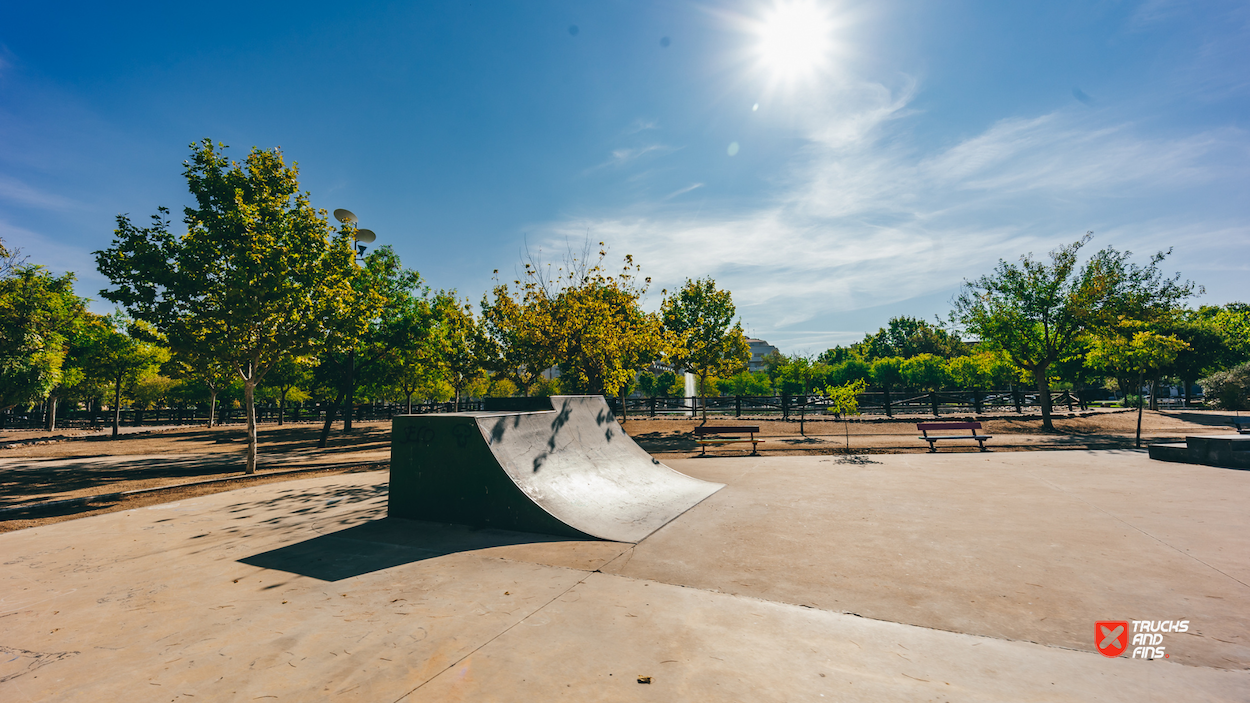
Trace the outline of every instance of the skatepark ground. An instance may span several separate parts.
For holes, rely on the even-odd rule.
[[[363,470],[255,485],[0,534],[0,700],[341,700],[386,701],[572,700],[887,701],[1249,700],[1250,696],[1250,472],[1148,460],[1143,450],[1080,450],[1023,452],[769,456],[666,460],[677,471],[727,486],[637,544],[573,540],[386,518],[387,472]],[[1094,622],[1101,620],[1189,620],[1188,633],[1164,635],[1167,659],[1106,658],[1095,650]]]

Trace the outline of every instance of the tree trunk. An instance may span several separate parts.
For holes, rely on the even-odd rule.
[[[112,425],[112,431],[111,436],[116,438],[119,434],[120,420],[120,399],[121,377],[118,376],[115,385],[115,394],[113,406],[114,415]]]
[[[1186,380],[1182,379],[1184,395],[1184,399],[1183,404],[1185,408],[1191,407],[1191,393],[1190,388],[1192,384],[1192,380]]]
[[[335,400],[327,410],[326,419],[320,437],[318,444],[318,448],[326,448],[333,421],[338,408],[344,397],[344,391],[340,389]]]
[[[348,354],[346,385],[346,404],[343,410],[344,420],[344,425],[343,430],[345,434],[351,432],[354,413],[354,350]]]
[[[285,417],[285,400],[290,388],[282,390],[280,395],[280,399],[277,424],[279,426],[283,426]]]
[[[805,436],[805,411],[808,400],[808,395],[807,397],[808,389],[805,383],[804,389],[804,393],[800,407],[800,432],[801,436]]]
[[[1051,402],[1046,367],[1039,366],[1034,369],[1034,375],[1036,380],[1039,393],[1039,402],[1042,414],[1043,429],[1053,431],[1053,426],[1051,416]]]
[[[208,419],[208,427],[211,428],[215,426],[217,399],[218,392],[214,389],[210,389],[210,405]]]
[[[254,401],[254,392],[256,383],[253,369],[250,378],[244,380],[245,407],[247,423],[247,449],[245,473],[250,474],[256,473],[257,444],[257,432],[256,411]]]
[[[1152,379],[1149,385],[1151,396],[1150,407],[1148,408],[1155,412],[1159,409],[1157,397],[1158,393],[1158,387],[1159,383],[1158,379]]]
[[[46,430],[50,432],[55,430],[56,424],[57,399],[54,394],[50,394],[48,398],[47,407],[47,417]]]
[[[626,394],[624,385],[619,395],[620,399],[622,412],[622,418],[621,422],[623,423],[627,421]]]
[[[884,410],[887,417],[892,417],[892,407],[890,395],[890,384],[883,384],[884,404]]]
[[[412,413],[412,398],[413,392],[406,392],[406,414],[411,415]]]

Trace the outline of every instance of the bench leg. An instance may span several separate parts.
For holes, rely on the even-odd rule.
[[[936,453],[936,442],[930,439],[929,443],[930,447],[929,452],[932,453]]]
[[[985,446],[985,440],[978,440],[981,452],[986,452],[987,450]]]
[[[756,456],[758,455],[757,444],[759,444],[755,441],[752,441],[752,447],[753,445],[751,456]]]

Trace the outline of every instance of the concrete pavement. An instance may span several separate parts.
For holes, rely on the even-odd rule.
[[[1249,472],[1148,461],[1142,452],[1071,452],[872,456],[873,463],[838,463],[834,457],[729,458],[672,462],[675,469],[728,486],[637,545],[584,541],[385,519],[386,475],[380,471],[273,484],[0,535],[0,698],[7,700],[153,700],[618,700],[1248,700],[1250,659],[1244,634],[1250,609]],[[1094,651],[1094,620],[1189,619],[1190,633],[1167,636],[1167,660],[1108,659]]]

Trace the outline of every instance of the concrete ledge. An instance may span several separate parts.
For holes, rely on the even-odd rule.
[[[1162,443],[1150,445],[1148,448],[1149,457],[1156,460],[1187,463],[1192,463],[1188,450],[1187,445],[1183,443]]]
[[[1152,445],[1148,448],[1150,458],[1158,460],[1200,464],[1227,468],[1250,469],[1250,436],[1235,434],[1222,435],[1188,436],[1184,444],[1174,443],[1164,443]]]

